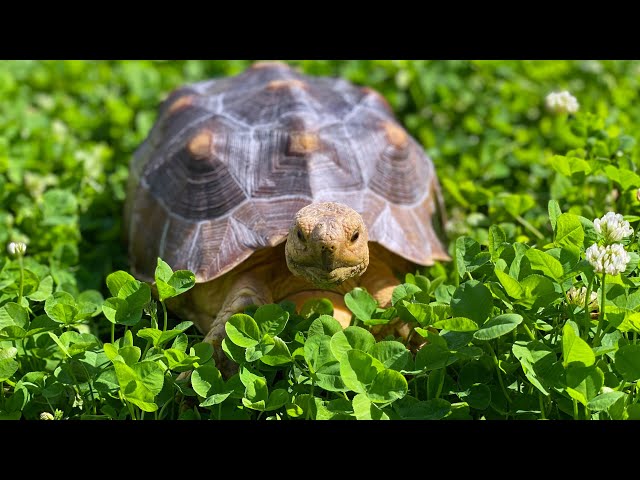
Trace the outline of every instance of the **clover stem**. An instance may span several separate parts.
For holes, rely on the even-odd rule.
[[[526,332],[532,341],[535,341],[536,339],[536,338],[533,332],[529,329],[528,325],[524,322],[522,324]]]
[[[310,419],[311,407],[311,401],[310,399],[313,399],[314,387],[314,383],[313,376],[311,376],[311,388],[309,396],[309,400],[307,402],[307,412],[304,419],[308,420]]]
[[[441,375],[436,393],[435,399],[436,398],[437,400],[440,396],[441,395],[444,383],[445,375],[446,372],[443,372],[443,375]]]
[[[547,419],[545,414],[544,401],[542,394],[542,392],[538,392],[539,403],[540,407],[541,417],[542,420],[546,420]]]
[[[573,402],[573,414],[574,420],[579,420],[578,405],[577,401],[574,397]]]
[[[168,323],[167,310],[166,306],[164,301],[163,300],[159,303],[161,303],[163,310],[164,324],[163,331],[165,331],[166,333]]]
[[[603,271],[602,275],[601,284],[601,299],[599,309],[599,319],[597,329],[594,338],[594,347],[599,346],[601,341],[600,337],[600,333],[603,327],[604,321],[604,316],[605,294],[605,284],[606,272]]]
[[[18,259],[20,270],[20,279],[19,290],[18,303],[21,307],[22,305],[23,290],[24,280],[24,276],[23,261],[22,254],[18,254]]]
[[[587,287],[585,298],[584,310],[585,310],[587,328],[585,329],[585,333],[584,340],[588,340],[588,336],[590,328],[591,320],[589,307],[591,294],[593,288],[593,284],[596,276],[594,275],[591,279]]]
[[[495,352],[491,346],[489,341],[487,345],[491,353],[497,373],[499,383],[503,392],[508,403],[511,403],[512,401],[506,388],[504,384],[498,360]]]
[[[563,294],[563,298],[564,298],[566,303],[569,303],[568,300],[567,293],[562,282],[558,282],[561,288]],[[574,314],[574,308],[569,304],[569,309],[568,307],[570,318],[571,316],[571,320],[575,322],[576,320]]]
[[[518,222],[522,224],[525,228],[533,233],[538,239],[543,240],[544,240],[544,235],[532,225],[522,217],[520,215],[516,215],[515,218]]]
[[[115,342],[115,325],[113,322],[111,325],[111,343],[114,344]]]

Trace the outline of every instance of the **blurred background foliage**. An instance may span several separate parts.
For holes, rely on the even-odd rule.
[[[636,166],[640,107],[638,101],[640,61],[446,61],[309,60],[288,62],[307,74],[339,76],[382,92],[404,125],[432,157],[443,187],[448,217],[445,240],[451,245],[463,233],[485,243],[489,225],[499,222],[512,241],[539,242],[551,235],[545,208],[550,197],[559,201],[562,210],[594,218],[611,208],[626,214],[638,214]],[[76,294],[86,289],[104,290],[104,277],[114,270],[128,268],[121,233],[121,220],[129,160],[155,120],[159,103],[172,90],[188,82],[241,73],[252,61],[1,61],[0,66],[0,243],[3,255],[8,241],[23,241],[29,245],[26,266],[41,276],[51,272],[57,288]],[[548,92],[568,89],[580,102],[580,110],[575,116],[553,115],[545,110],[544,101]],[[597,174],[607,167],[607,175]]]

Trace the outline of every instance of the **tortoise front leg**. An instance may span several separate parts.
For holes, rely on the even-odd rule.
[[[234,314],[242,312],[247,307],[253,305],[263,305],[273,302],[271,290],[267,287],[262,279],[251,273],[245,273],[238,276],[229,288],[229,292],[218,313],[212,323],[204,340],[214,346],[214,357],[217,367],[226,379],[238,372],[238,365],[227,357],[222,349],[222,341],[226,336],[225,325],[228,319]]]

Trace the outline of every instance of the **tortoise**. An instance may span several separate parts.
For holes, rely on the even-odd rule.
[[[383,307],[390,304],[392,290],[401,283],[398,276],[439,260],[450,260],[432,224],[436,214],[445,212],[435,167],[418,142],[399,124],[386,100],[373,89],[357,86],[341,78],[308,76],[280,62],[259,62],[235,76],[203,81],[177,88],[160,105],[158,119],[132,158],[125,209],[125,227],[131,271],[136,277],[152,283],[158,256],[174,268],[194,271],[197,285],[167,305],[180,317],[192,321],[214,347],[216,361],[230,375],[236,367],[221,350],[227,318],[249,306],[291,300],[299,307],[308,299],[322,297],[333,301],[335,318],[345,327],[351,322],[351,314],[344,304],[344,294],[357,286],[365,288]],[[392,330],[406,338],[408,326],[396,321]],[[376,337],[388,334],[390,329],[378,328]]]

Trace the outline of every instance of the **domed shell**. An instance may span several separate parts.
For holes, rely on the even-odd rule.
[[[386,101],[376,92],[336,78],[306,76],[280,63],[257,64],[237,76],[200,82],[176,90],[162,103],[157,121],[131,161],[125,217],[131,267],[135,275],[151,281],[159,256],[174,268],[194,271],[198,282],[211,280],[234,268],[258,249],[283,243],[296,211],[313,202],[335,201],[349,205],[362,215],[369,229],[369,239],[418,264],[427,265],[449,258],[430,224],[440,189],[432,162],[420,146],[396,120]]]

